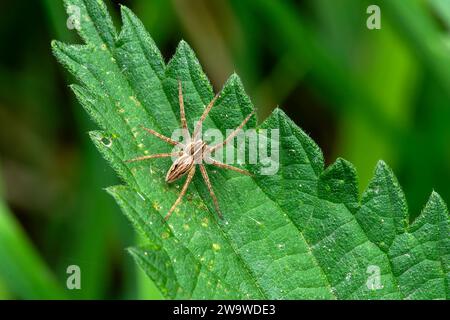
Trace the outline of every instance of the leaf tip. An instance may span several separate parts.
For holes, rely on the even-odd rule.
[[[272,111],[272,115],[277,118],[282,117],[286,115],[284,111],[278,106]]]
[[[449,217],[447,205],[442,198],[437,192],[433,190],[427,202],[421,212],[419,216],[415,219],[411,225],[411,231],[413,232],[419,230],[424,224],[437,225],[444,221],[448,222]]]
[[[345,159],[341,157],[338,157],[335,162],[338,165],[348,168],[352,169],[351,170],[356,172],[356,171],[352,163]]]
[[[53,53],[56,54],[58,50],[59,51],[62,50],[63,44],[61,41],[55,40],[51,40],[51,43],[50,43]]]
[[[107,149],[111,147],[113,142],[113,136],[103,131],[99,130],[96,130],[88,132],[88,134],[90,138],[100,151]]]
[[[229,79],[230,83],[231,81],[236,82],[241,82],[241,80],[238,74],[234,71],[233,71],[230,76]]]
[[[399,187],[399,184],[395,175],[393,171],[390,167],[385,161],[381,160],[379,160],[376,165],[375,170],[374,179],[383,177],[386,178],[392,182],[395,186]]]
[[[339,157],[336,161],[323,171],[321,172],[318,187],[319,195],[323,198],[336,203],[345,203],[352,212],[356,212],[359,206],[359,199],[357,175],[355,167],[348,161]]]
[[[126,6],[122,4],[120,4],[119,3],[121,16],[123,21],[126,21],[126,19],[130,19],[135,16],[131,9],[130,9]]]
[[[118,186],[110,186],[103,189],[109,194],[114,197],[117,193]]]
[[[101,131],[95,130],[91,131],[88,132],[89,137],[93,140],[100,140],[98,139],[102,136]]]
[[[376,165],[376,169],[379,170],[386,170],[390,169],[389,167],[384,160],[378,160],[377,164]]]
[[[183,39],[181,39],[176,49],[176,52],[180,51],[181,52],[188,52],[192,51],[192,49],[188,43]]]
[[[441,208],[442,210],[446,212],[447,210],[447,206],[445,202],[439,193],[438,193],[434,190],[433,189],[425,207],[432,206],[436,206]]]
[[[124,192],[126,192],[127,188],[126,186],[122,185],[113,185],[115,186],[110,186],[103,189],[109,194],[109,195],[113,197],[119,205],[120,206],[122,207],[124,202],[123,197],[124,199]]]
[[[129,247],[125,249],[129,254],[133,255],[133,256],[137,254],[137,251],[135,247]]]

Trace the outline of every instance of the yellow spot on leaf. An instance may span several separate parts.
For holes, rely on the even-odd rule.
[[[128,98],[134,102],[136,106],[140,107],[141,105],[141,104],[137,99],[135,96],[131,96]]]
[[[169,234],[167,232],[163,232],[161,235],[161,238],[164,239],[168,239],[169,238]]]
[[[161,210],[161,207],[159,203],[157,202],[159,201],[153,201],[152,206],[154,209],[158,211]]]
[[[202,219],[201,225],[206,228],[207,226],[208,228],[209,222],[208,217],[207,219],[206,217]]]

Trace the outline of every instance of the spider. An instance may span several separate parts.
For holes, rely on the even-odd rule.
[[[162,158],[175,156],[177,157],[167,172],[165,179],[166,183],[171,183],[188,174],[178,197],[164,218],[167,221],[186,193],[196,171],[196,164],[199,165],[201,173],[213,202],[219,218],[224,219],[210,181],[207,171],[203,162],[206,162],[217,167],[232,170],[242,174],[251,176],[250,172],[221,162],[211,158],[211,153],[224,147],[228,142],[234,138],[255,113],[254,109],[243,121],[223,142],[210,146],[208,145],[198,137],[200,133],[203,122],[212,108],[219,95],[218,93],[206,107],[202,115],[196,125],[192,136],[190,135],[185,115],[184,104],[181,81],[178,81],[178,90],[181,124],[186,137],[187,143],[183,144],[148,128],[142,127],[142,129],[162,140],[172,145],[181,147],[180,151],[169,153],[165,153],[142,156],[125,161],[128,162],[134,162],[157,158]]]

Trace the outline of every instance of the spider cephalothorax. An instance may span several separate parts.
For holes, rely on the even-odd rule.
[[[223,147],[232,139],[233,139],[249,120],[254,113],[253,110],[242,122],[224,141],[213,146],[209,146],[199,138],[202,124],[217,99],[217,94],[208,105],[197,123],[191,136],[188,129],[185,115],[181,81],[179,81],[179,98],[181,125],[186,137],[188,138],[185,144],[178,142],[151,129],[143,128],[149,133],[172,145],[181,147],[181,150],[176,152],[158,154],[143,156],[128,160],[126,162],[133,162],[156,158],[170,157],[174,156],[177,157],[169,169],[166,176],[166,182],[170,183],[175,181],[187,174],[187,178],[177,199],[168,212],[165,217],[165,221],[170,217],[176,207],[181,201],[195,173],[196,165],[199,165],[202,176],[206,184],[218,214],[221,219],[223,217],[219,207],[218,202],[211,185],[208,174],[204,165],[205,162],[218,167],[232,170],[247,175],[251,175],[248,171],[223,163],[214,159],[210,156],[213,152]]]

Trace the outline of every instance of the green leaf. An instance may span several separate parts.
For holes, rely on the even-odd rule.
[[[67,298],[67,294],[63,290],[62,285],[59,285],[54,275],[49,269],[24,232],[0,196],[0,274],[1,282],[12,291],[13,294],[23,299],[63,299]]]
[[[347,161],[340,159],[325,170],[323,156],[317,145],[278,108],[258,129],[280,129],[279,171],[274,175],[258,175],[261,165],[247,167],[256,174],[252,177],[207,167],[225,219],[217,219],[207,188],[197,174],[184,200],[167,223],[161,220],[178,196],[181,182],[169,185],[163,180],[171,159],[157,159],[142,163],[126,163],[125,160],[148,153],[168,152],[171,147],[140,130],[140,124],[170,136],[172,131],[180,126],[177,93],[177,80],[182,81],[188,123],[192,126],[215,94],[192,49],[182,40],[172,59],[166,65],[155,44],[140,22],[128,8],[121,7],[123,25],[120,34],[116,32],[103,2],[90,0],[66,0],[67,4],[80,6],[81,12],[81,34],[85,45],[69,45],[58,42],[52,42],[54,52],[59,61],[68,68],[82,85],[71,86],[79,100],[102,130],[90,133],[92,140],[123,180],[125,184],[107,189],[139,232],[149,241],[147,246],[130,249],[130,253],[167,298],[234,299],[412,299],[449,298],[449,219],[447,209],[438,195],[433,193],[423,213],[414,223],[410,224],[404,195],[392,172],[383,162],[379,163],[372,181],[360,201],[355,170]],[[253,108],[238,76],[233,74],[225,84],[215,105],[204,124],[204,128],[217,128],[224,133],[227,128],[235,128]],[[248,129],[257,125],[254,121],[247,124]]]
[[[445,24],[447,28],[450,28],[450,7],[446,1],[447,0],[429,0],[430,5],[433,10],[441,17]]]

